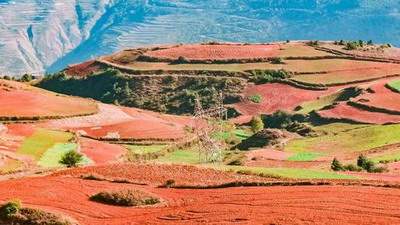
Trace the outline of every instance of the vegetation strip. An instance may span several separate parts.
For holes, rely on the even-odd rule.
[[[232,182],[216,185],[208,185],[202,186],[198,185],[194,186],[190,185],[170,185],[164,184],[157,187],[162,188],[186,189],[220,189],[234,187],[263,187],[286,186],[363,186],[383,188],[387,188],[400,189],[400,184],[390,183],[383,184],[365,181],[350,182],[328,181],[323,181],[309,180],[305,181],[299,180],[301,181],[282,181],[260,182]]]

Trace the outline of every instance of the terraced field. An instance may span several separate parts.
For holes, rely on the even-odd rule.
[[[74,218],[83,224],[126,224],[131,222],[149,224],[229,224],[233,223],[312,224],[316,221],[322,224],[397,224],[399,219],[397,192],[400,182],[400,97],[399,88],[400,64],[396,55],[398,49],[385,47],[381,56],[373,52],[382,47],[368,44],[369,49],[349,51],[342,45],[325,42],[290,42],[286,43],[256,44],[216,43],[164,46],[126,50],[81,64],[68,67],[64,74],[57,74],[38,81],[37,85],[68,94],[95,98],[90,100],[51,93],[22,83],[0,80],[0,102],[7,98],[8,108],[0,108],[0,116],[7,124],[0,124],[0,174],[10,174],[3,179],[46,172],[40,177],[0,181],[0,200],[19,197],[23,202],[63,213]],[[148,192],[160,197],[162,202],[150,208],[124,209],[89,201],[88,197],[97,192],[121,190],[125,188],[133,188]],[[228,109],[226,122],[204,117],[194,120],[192,115],[198,100],[206,110],[217,105],[220,91],[224,92],[223,103]],[[81,153],[84,159],[77,164],[79,168],[63,169],[60,159],[69,151]],[[219,155],[206,161],[203,150],[215,147],[221,150]],[[39,103],[45,105],[37,111],[23,110],[23,105],[37,109]],[[27,97],[15,98],[11,103],[10,97],[23,92]],[[14,188],[28,184],[31,191]],[[2,193],[3,188],[16,190]],[[208,211],[197,211],[200,206]],[[41,112],[49,109],[49,115]],[[40,95],[41,101],[34,100]]]
[[[0,101],[2,104],[0,110],[0,120],[36,120],[50,118],[59,118],[83,115],[88,115],[97,113],[97,104],[90,100],[81,98],[64,96],[20,83],[12,81],[0,80]]]

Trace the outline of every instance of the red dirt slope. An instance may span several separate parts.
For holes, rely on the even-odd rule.
[[[92,114],[97,112],[97,106],[93,101],[81,98],[63,96],[24,84],[12,81],[0,80],[0,100],[1,104],[0,111],[0,117],[7,118],[11,118],[26,117],[30,118],[37,117],[67,117],[71,116]]]
[[[245,100],[241,102],[234,105],[237,110],[244,115],[250,116],[265,113],[269,114],[274,112],[278,110],[293,110],[297,106],[304,102],[312,100],[316,100],[318,97],[326,95],[335,91],[335,89],[330,89],[322,91],[316,91],[297,88],[290,85],[278,83],[267,83],[269,84],[255,85],[249,85],[244,91]],[[261,103],[253,103],[248,98],[254,95],[259,95],[263,98]]]
[[[392,115],[384,113],[374,112],[364,110],[348,105],[345,103],[341,103],[334,107],[335,108],[319,111],[318,114],[323,118],[341,120],[346,120],[363,123],[379,124],[383,124],[400,123],[400,115]]]
[[[392,91],[385,86],[389,80],[383,80],[378,82],[377,82],[369,87],[373,93],[366,93],[352,100],[354,102],[358,104],[372,109],[373,110],[387,111],[393,114],[400,114],[400,94]]]
[[[111,162],[119,160],[126,152],[126,151],[122,146],[118,145],[110,144],[103,142],[98,141],[85,138],[83,138],[79,140],[80,146],[80,151],[90,158],[97,165]]]
[[[79,131],[86,136],[92,137],[98,139],[122,139],[145,140],[176,140],[184,137],[185,133],[184,129],[185,125],[189,125],[191,119],[188,117],[170,116],[152,112],[149,111],[103,104],[99,104],[99,113],[94,115],[74,118],[70,118],[50,121],[43,126],[45,126],[60,129],[67,129],[77,131]]]

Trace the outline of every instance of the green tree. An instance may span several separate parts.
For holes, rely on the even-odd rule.
[[[33,76],[29,74],[25,74],[21,77],[20,81],[25,82],[29,82],[33,80]]]
[[[357,166],[358,166],[365,169],[368,161],[368,158],[366,157],[362,154],[360,155],[359,156],[357,160]]]
[[[83,159],[83,155],[73,150],[70,151],[64,154],[60,161],[61,164],[65,165],[69,168],[72,167],[76,167]]]
[[[344,170],[343,166],[337,158],[334,158],[331,164],[331,169],[335,171],[342,171]]]
[[[251,128],[254,133],[256,133],[262,130],[263,128],[264,130],[264,124],[260,116],[254,116],[251,121],[250,124],[251,124]]]
[[[10,216],[18,213],[21,208],[21,202],[18,200],[11,200],[0,207],[0,216],[4,218],[6,218],[10,217]]]

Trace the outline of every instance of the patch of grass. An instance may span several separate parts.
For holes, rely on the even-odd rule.
[[[18,149],[17,153],[33,156],[38,161],[46,151],[57,143],[67,143],[73,138],[73,134],[66,132],[49,130],[45,129],[37,129],[33,134],[33,135],[25,139],[20,148]]]
[[[288,158],[289,161],[312,161],[319,157],[320,157],[324,155],[320,153],[310,152],[300,152]]]
[[[296,111],[298,112],[296,113],[307,114],[314,110],[316,111],[321,109],[326,106],[333,104],[340,95],[340,93],[336,93],[330,95],[324,96],[314,101],[312,101],[306,102],[301,105],[300,106],[300,110]]]
[[[254,95],[253,95],[249,97],[249,100],[254,103],[261,103],[262,101],[262,96],[258,94]]]
[[[215,134],[214,133],[214,138],[215,138],[219,140],[225,141],[231,138],[237,138],[241,141],[246,139],[252,135],[252,132],[249,130],[239,128],[237,129],[236,129],[228,131],[219,132]]]
[[[396,81],[392,81],[387,84],[391,89],[396,91],[399,92],[400,92],[400,80],[394,80]]]
[[[158,152],[162,150],[167,146],[165,145],[124,145],[124,147],[128,149],[131,153],[143,155],[145,154],[154,153]]]
[[[198,164],[200,163],[199,154],[197,151],[191,150],[176,150],[161,157],[155,160],[158,162],[165,163],[189,164]]]
[[[138,190],[120,190],[122,191],[111,192],[105,191],[107,192],[101,192],[94,195],[90,197],[90,200],[106,204],[113,205],[130,207],[134,206],[153,205],[159,203],[160,203],[160,199],[153,196],[145,192]]]
[[[68,152],[73,151],[77,149],[77,145],[73,143],[57,143],[52,147],[45,152],[42,156],[38,162],[38,165],[49,168],[54,167],[61,167],[64,165],[60,163],[61,158]],[[82,161],[78,164],[80,165],[84,165],[92,163],[92,161],[88,158],[84,156]]]
[[[250,174],[259,175],[265,177],[279,177],[284,178],[305,179],[357,179],[357,177],[349,175],[336,173],[335,172],[327,171],[312,169],[286,168],[273,168],[255,167],[233,166],[216,167],[217,169],[228,170],[236,172],[242,171],[246,171]]]
[[[387,163],[400,161],[400,149],[399,149],[394,152],[388,152],[378,156],[373,156],[369,159],[375,163]]]
[[[285,149],[291,152],[311,152],[334,153],[341,153],[362,152],[370,149],[400,142],[400,125],[373,125],[363,126],[358,125],[354,126],[346,126],[346,130],[340,125],[336,131],[324,128],[318,130],[325,130],[326,134],[323,134],[317,137],[306,137],[290,141]],[[328,126],[330,128],[334,128],[336,127]]]

